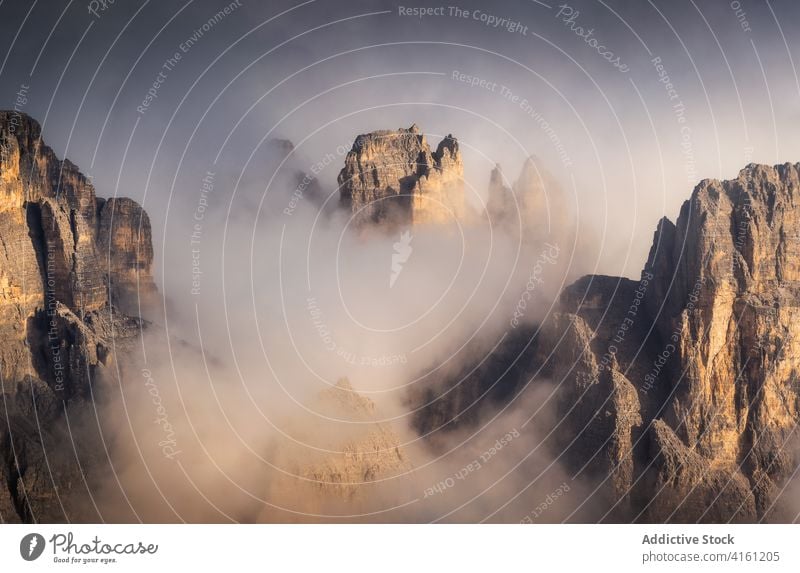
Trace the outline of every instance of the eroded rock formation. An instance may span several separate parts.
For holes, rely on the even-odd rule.
[[[296,511],[356,518],[360,512],[375,508],[375,500],[388,500],[404,488],[397,485],[408,479],[413,467],[409,456],[400,445],[400,439],[389,423],[380,421],[380,415],[374,402],[356,392],[345,377],[335,385],[323,391],[310,405],[314,417],[301,424],[295,423],[295,444],[283,444],[276,453],[287,473],[270,482],[270,490],[277,503]],[[263,516],[267,520],[286,520],[286,515],[274,511],[275,515]]]
[[[590,461],[607,483],[617,507],[629,508],[616,516],[651,521],[751,521],[780,518],[773,503],[785,480],[791,476],[798,464],[794,431],[800,421],[800,335],[798,302],[800,294],[800,201],[799,164],[770,167],[750,164],[732,181],[703,180],[682,208],[676,224],[664,219],[659,223],[641,281],[587,276],[562,294],[561,311],[552,322],[553,341],[566,334],[566,341],[555,345],[557,359],[551,373],[565,385],[563,408],[570,407],[567,426],[583,435],[569,457],[578,465]]]
[[[422,435],[478,422],[484,409],[506,404],[527,387],[534,373],[557,386],[557,427],[547,444],[556,459],[595,487],[590,488],[598,518],[607,521],[747,522],[793,519],[775,503],[798,464],[796,429],[800,414],[800,164],[770,167],[750,164],[732,181],[703,180],[674,222],[659,221],[649,256],[639,281],[607,276],[585,276],[561,292],[557,310],[543,325],[525,324],[479,366],[465,359],[448,380],[416,397],[415,425]],[[3,407],[0,411],[0,518],[4,521],[98,520],[91,512],[92,476],[107,455],[88,407],[98,396],[97,382],[144,327],[137,311],[154,295],[150,223],[142,208],[128,198],[98,199],[90,182],[70,162],[59,160],[41,140],[40,126],[26,116],[10,125],[11,112],[0,112],[0,377]],[[415,126],[409,129],[359,135],[339,177],[342,201],[359,224],[444,222],[463,216],[463,168],[456,140],[448,135],[433,152]],[[354,512],[372,486],[412,469],[393,430],[378,420],[374,405],[343,382],[321,395],[313,409],[317,418],[353,422],[351,431],[334,431],[312,456],[283,452],[290,481],[272,484],[311,501],[303,510],[325,512],[332,507]],[[536,162],[528,161],[514,186],[506,186],[498,169],[492,175],[487,212],[493,223],[513,220],[515,209],[527,223],[520,232],[535,242],[537,229],[545,227],[542,211],[564,214]],[[71,436],[77,423],[83,430],[78,441]]]
[[[449,222],[463,218],[465,213],[463,174],[463,165],[457,140],[451,134],[444,138],[434,152],[415,124],[409,128],[392,131],[378,131],[358,136],[345,159],[345,165],[338,177],[342,206],[352,213],[355,225],[371,222],[395,223],[399,225]]]
[[[496,403],[498,386],[506,397],[516,397],[521,382],[534,376],[558,386],[555,431],[549,445],[554,458],[597,487],[588,503],[599,509],[596,518],[607,521],[743,522],[792,520],[797,511],[783,515],[780,493],[798,466],[797,430],[800,414],[800,163],[774,166],[749,165],[732,181],[702,180],[682,209],[676,223],[660,220],[640,280],[595,275],[583,277],[561,292],[557,311],[538,329],[532,329],[524,354],[515,348],[521,342],[508,340],[485,363],[495,365],[475,381],[454,376],[423,398],[432,404],[415,421],[420,430],[447,429],[472,420],[473,400],[485,396]],[[524,370],[512,378],[500,375],[511,361],[516,365],[524,360]],[[510,193],[497,172],[493,178],[495,198]]]
[[[538,243],[545,241],[571,243],[574,239],[574,222],[567,196],[555,178],[534,155],[525,160],[517,178],[510,187],[499,164],[491,171],[486,206],[486,215],[492,227],[502,230],[529,243]]]
[[[85,514],[90,505],[87,499],[94,459],[102,450],[89,432],[72,441],[65,415],[73,425],[83,417],[82,406],[92,399],[92,387],[110,362],[141,330],[142,321],[119,311],[139,307],[140,296],[147,304],[155,292],[151,271],[153,256],[149,221],[142,208],[128,198],[99,200],[90,181],[68,160],[61,161],[42,141],[40,127],[34,120],[16,112],[0,112],[0,373],[4,406],[0,413],[0,518],[4,521],[61,521]]]

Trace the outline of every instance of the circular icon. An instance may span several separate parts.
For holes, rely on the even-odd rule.
[[[41,535],[37,533],[32,533],[24,536],[20,543],[20,553],[23,559],[27,561],[33,561],[40,557],[45,548],[45,538]]]

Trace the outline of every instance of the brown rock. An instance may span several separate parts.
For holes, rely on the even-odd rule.
[[[648,450],[632,451],[634,490],[614,477],[616,495],[630,496],[634,516],[641,507],[646,520],[751,521],[763,517],[775,494],[797,464],[792,434],[800,419],[800,305],[800,218],[798,164],[773,167],[750,165],[734,181],[702,181],[682,209],[676,224],[661,220],[640,285],[647,283],[636,312],[626,324],[625,312],[636,299],[604,277],[586,277],[562,295],[561,308],[569,313],[571,324],[582,324],[583,334],[568,341],[568,354],[578,358],[555,363],[553,376],[569,378],[570,367],[576,368],[602,389],[603,370],[629,380],[636,392],[614,392],[623,403],[608,412],[614,427],[625,427],[638,407],[643,414],[650,445]],[[582,415],[569,425],[573,432],[605,435],[609,421]],[[565,405],[581,410],[583,383],[569,383],[564,393]],[[613,440],[603,448],[610,461],[599,473],[618,474],[621,458]],[[571,453],[577,468],[593,458],[592,446],[580,439],[581,447]],[[586,392],[592,402],[603,401],[606,390]],[[556,337],[565,330],[557,318],[550,328]],[[597,282],[599,293],[585,285]],[[595,380],[595,363],[602,372]],[[612,346],[615,352],[600,354]]]
[[[666,423],[660,420],[655,420],[650,431],[651,453],[654,463],[648,471],[655,474],[655,478],[648,483],[648,501],[641,520],[659,522],[695,522],[700,521],[708,523],[752,522],[757,519],[754,496],[747,478],[735,468],[722,468],[712,467],[708,460],[686,446]]]
[[[108,283],[111,299],[116,306],[138,315],[141,308],[149,306],[154,302],[156,291],[152,276],[153,252],[151,227],[148,215],[136,202],[127,198],[114,198],[101,202],[97,243],[98,247],[99,267],[108,275]]]
[[[400,440],[389,424],[378,421],[380,417],[373,401],[355,392],[347,379],[342,379],[334,386],[322,392],[310,406],[316,414],[315,419],[293,432],[301,444],[315,444],[317,449],[296,444],[284,446],[275,454],[290,475],[281,475],[270,484],[270,492],[284,504],[287,499],[297,500],[293,508],[308,512],[340,511],[345,516],[365,511],[376,497],[396,495],[396,485],[413,467],[408,456],[400,446]],[[285,516],[263,516],[269,520],[283,520]],[[388,490],[382,490],[388,483]]]
[[[354,224],[360,225],[366,222],[389,222],[402,225],[447,222],[463,218],[465,213],[463,179],[463,166],[457,140],[450,135],[440,142],[433,153],[424,136],[414,124],[411,128],[394,131],[380,131],[358,136],[345,159],[345,165],[338,177],[342,206],[353,214]]]
[[[92,504],[86,497],[103,446],[88,429],[76,437],[69,434],[84,415],[94,414],[90,401],[101,395],[95,381],[114,350],[122,352],[130,339],[141,332],[142,321],[121,314],[115,306],[121,304],[135,285],[149,294],[155,291],[151,276],[152,252],[149,223],[140,207],[128,199],[97,201],[93,186],[70,161],[60,161],[42,141],[40,125],[22,113],[0,111],[0,373],[3,381],[2,398],[7,407],[0,412],[0,515],[3,521],[60,521],[84,518],[97,521],[97,515],[85,517]],[[101,245],[114,264],[102,266],[98,255]],[[70,427],[62,416],[69,409]]]

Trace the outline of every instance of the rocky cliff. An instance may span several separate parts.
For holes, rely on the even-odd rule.
[[[794,431],[800,421],[800,337],[798,301],[800,296],[800,165],[749,165],[732,181],[703,180],[683,207],[675,224],[665,219],[660,222],[640,281],[587,276],[561,294],[561,309],[550,325],[550,340],[542,349],[554,350],[551,374],[563,384],[562,409],[569,432],[565,444],[580,435],[566,456],[577,468],[589,463],[589,471],[602,480],[613,503],[611,518],[651,521],[748,521],[781,519],[774,504],[786,479],[792,475],[798,462]]]
[[[486,407],[491,413],[543,379],[557,386],[556,426],[547,442],[554,459],[591,484],[589,500],[599,520],[662,522],[783,521],[796,515],[781,513],[783,487],[797,469],[800,410],[800,164],[772,166],[749,165],[732,181],[701,181],[674,222],[662,218],[656,228],[650,253],[639,280],[595,275],[583,277],[561,292],[556,309],[543,324],[521,324],[486,361],[477,347],[453,373],[415,395],[415,427],[425,436],[479,422]],[[95,475],[112,471],[91,402],[102,398],[100,383],[143,330],[139,312],[155,294],[150,223],[144,210],[129,198],[98,199],[90,181],[42,142],[40,126],[28,117],[0,111],[0,393],[0,521],[99,520],[91,495]],[[341,198],[359,224],[442,222],[463,215],[462,164],[457,142],[448,135],[433,152],[417,129],[359,135],[339,176]],[[290,482],[275,481],[279,495],[306,496],[310,513],[337,510],[348,516],[368,506],[367,493],[412,468],[394,432],[376,416],[375,406],[343,382],[320,396],[313,415],[338,427],[312,456],[283,450]],[[536,161],[528,161],[513,186],[506,185],[498,169],[492,176],[487,215],[492,222],[523,221],[522,236],[536,243],[538,227],[553,228],[553,217],[565,212]],[[353,431],[339,431],[343,419]]]
[[[463,218],[465,213],[463,174],[463,165],[457,140],[451,134],[444,138],[434,152],[415,124],[409,128],[392,131],[378,131],[358,136],[345,159],[345,164],[338,177],[341,205],[351,213],[355,225],[371,222],[395,223],[400,225],[449,222]]]
[[[571,207],[566,195],[555,178],[541,163],[535,156],[530,156],[524,163],[516,180],[509,186],[499,164],[491,171],[486,206],[486,215],[492,227],[498,228],[527,243],[537,243],[545,241],[570,243],[574,241],[574,224]]]
[[[377,421],[379,417],[374,401],[357,394],[347,379],[341,379],[337,384],[321,394],[314,409],[322,415],[335,419],[342,419],[355,426],[349,431],[333,433],[337,436],[336,450],[300,468],[300,475],[310,480],[320,489],[336,491],[340,495],[352,498],[360,494],[359,489],[364,485],[411,469],[410,461],[400,446],[398,437],[388,424]]]
[[[73,424],[83,416],[83,405],[93,398],[92,387],[120,350],[141,331],[142,320],[122,313],[149,303],[155,292],[151,271],[153,256],[149,218],[130,198],[98,199],[90,181],[68,160],[60,160],[42,140],[40,126],[31,118],[16,112],[0,112],[0,377],[5,408],[0,413],[0,518],[4,521],[58,521],[84,514],[93,458],[101,451],[90,435],[80,442],[70,441],[67,411]]]
[[[597,509],[597,519],[608,521],[743,522],[792,520],[797,512],[781,514],[783,489],[799,462],[796,428],[800,420],[800,216],[800,164],[775,166],[749,165],[732,181],[703,180],[683,206],[675,224],[664,218],[657,226],[650,254],[639,280],[595,275],[582,278],[561,292],[556,311],[540,326],[507,341],[479,366],[474,380],[457,374],[435,386],[414,404],[431,403],[415,420],[419,431],[446,430],[475,420],[474,412],[493,403],[495,408],[517,395],[526,381],[545,381],[557,385],[556,425],[548,444],[554,458],[595,489],[588,504]],[[510,195],[498,172],[493,176],[494,216],[505,214],[499,199]]]
[[[383,422],[374,402],[356,392],[344,377],[335,385],[323,391],[309,406],[314,415],[308,420],[295,420],[293,426],[294,444],[280,446],[275,454],[285,473],[269,483],[269,492],[277,505],[291,510],[318,516],[316,522],[323,515],[336,515],[355,520],[366,511],[375,510],[375,500],[388,500],[398,496],[413,469],[409,454],[401,447],[399,438],[388,422]],[[267,521],[300,520],[303,515],[288,515],[279,511],[267,511],[260,517]]]

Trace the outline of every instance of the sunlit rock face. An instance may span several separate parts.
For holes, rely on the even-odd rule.
[[[61,521],[81,514],[89,506],[85,479],[95,472],[91,459],[101,450],[90,434],[81,438],[73,450],[62,414],[66,405],[73,407],[72,416],[80,417],[81,404],[91,401],[92,388],[114,357],[114,350],[123,351],[127,342],[140,334],[142,321],[119,311],[140,305],[131,303],[140,296],[148,301],[156,294],[151,272],[153,257],[149,219],[140,206],[128,198],[98,199],[90,181],[68,160],[59,160],[41,139],[41,128],[31,117],[15,112],[0,112],[0,331],[0,371],[5,408],[0,415],[0,515],[4,521]],[[77,463],[84,461],[83,473]]]
[[[676,224],[664,218],[658,225],[648,260],[639,281],[595,276],[586,277],[562,293],[560,309],[549,326],[550,343],[543,345],[543,356],[554,348],[552,376],[564,382],[562,409],[571,432],[564,443],[581,434],[568,451],[576,468],[588,463],[597,476],[612,478],[604,482],[616,510],[609,515],[648,521],[748,521],[785,518],[773,504],[775,496],[797,465],[797,444],[792,432],[800,420],[800,236],[799,165],[749,165],[732,181],[703,180],[684,204]]]
[[[461,375],[432,386],[416,403],[434,403],[414,418],[419,431],[448,430],[478,422],[466,414],[480,407],[500,408],[509,403],[529,380],[556,385],[554,418],[559,424],[547,442],[551,453],[581,479],[592,482],[595,519],[607,521],[684,522],[743,522],[792,520],[795,515],[778,496],[798,465],[798,438],[795,431],[800,418],[800,165],[749,165],[732,181],[702,180],[682,209],[676,223],[663,218],[657,225],[649,257],[638,280],[600,275],[585,276],[561,291],[554,311],[520,343],[508,338],[486,360],[463,367],[480,373],[454,388]],[[498,168],[491,178],[487,215],[501,225],[510,213],[526,212],[524,194],[509,202],[519,183],[507,186]],[[487,393],[487,388],[502,388],[502,393]],[[534,218],[541,204],[527,213]]]
[[[354,225],[359,226],[368,223],[388,223],[401,225],[433,223],[438,224],[461,220],[465,216],[463,164],[457,140],[451,134],[444,138],[433,152],[417,125],[408,128],[395,131],[378,131],[358,136],[345,159],[345,165],[338,177],[341,205],[352,214]]]
[[[750,164],[732,181],[703,180],[682,208],[674,230],[664,229],[662,245],[653,245],[647,265],[660,289],[646,300],[664,345],[674,341],[669,403],[664,417],[683,441],[716,468],[726,468],[736,475],[742,472],[750,483],[759,516],[768,508],[776,487],[795,469],[796,446],[791,436],[800,418],[800,199],[799,164],[771,166]]]
[[[319,521],[321,515],[336,516],[358,520],[358,514],[374,507],[376,499],[386,501],[393,498],[406,487],[414,467],[390,421],[381,421],[381,415],[375,403],[355,391],[347,379],[343,378],[334,385],[321,392],[309,405],[310,416],[292,421],[292,441],[286,440],[275,447],[273,453],[282,473],[269,481],[269,497],[276,505],[292,511],[266,508],[259,518],[265,521],[302,521],[317,515],[312,521]]]
[[[337,384],[322,393],[317,401],[316,410],[329,418],[346,420],[353,426],[350,431],[336,433],[338,444],[331,452],[302,468],[301,473],[316,483],[318,488],[335,492],[339,495],[350,497],[359,495],[359,486],[411,469],[409,458],[400,446],[399,438],[387,423],[378,421],[380,416],[373,401],[356,393],[347,379],[341,379]]]

